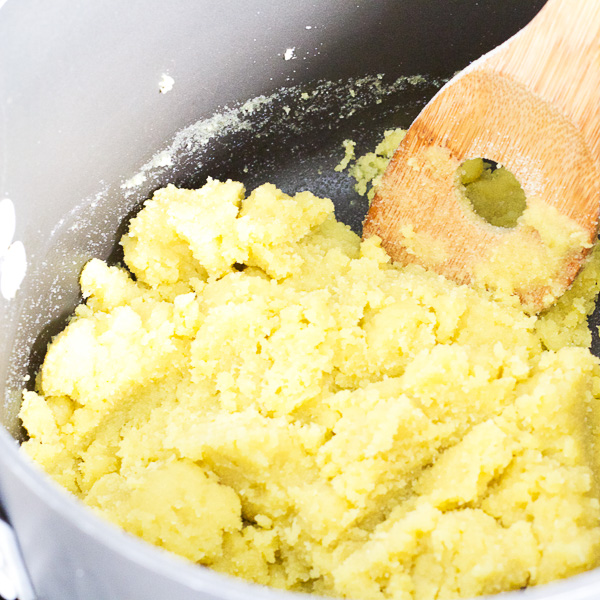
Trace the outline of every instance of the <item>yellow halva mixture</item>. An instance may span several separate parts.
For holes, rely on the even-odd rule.
[[[589,352],[590,334],[585,323],[598,290],[600,255],[596,250],[570,291],[552,308],[540,316],[528,316],[513,298],[502,300],[449,281],[417,266],[393,266],[376,237],[363,241],[334,218],[332,202],[303,191],[292,198],[267,183],[246,196],[242,184],[210,180],[201,190],[161,189],[147,202],[122,241],[128,270],[91,260],[80,277],[85,299],[68,326],[51,343],[34,392],[25,392],[21,416],[30,436],[23,449],[55,479],[100,514],[146,540],[216,570],[280,588],[361,599],[448,599],[521,588],[568,576],[596,566],[600,559],[600,362]]]

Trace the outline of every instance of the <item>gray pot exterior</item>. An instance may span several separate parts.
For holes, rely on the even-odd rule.
[[[23,436],[17,417],[24,380],[29,387],[50,338],[60,330],[79,298],[77,280],[80,269],[90,257],[115,257],[116,239],[122,234],[125,220],[153,190],[170,181],[186,186],[199,185],[207,175],[232,178],[243,173],[236,155],[258,156],[255,175],[247,175],[248,188],[279,172],[286,192],[310,186],[336,200],[339,217],[358,229],[365,209],[344,177],[324,179],[317,172],[316,164],[332,169],[340,157],[334,151],[342,138],[355,135],[371,144],[370,132],[359,130],[361,121],[371,120],[375,129],[393,124],[406,126],[442,80],[517,31],[541,8],[544,0],[440,0],[316,0],[309,2],[294,0],[140,0],[92,2],[80,0],[10,0],[0,8],[0,199],[11,198],[17,215],[14,239],[25,244],[28,271],[14,300],[0,296],[0,374],[5,400],[0,406],[0,499],[8,521],[14,527],[37,598],[41,600],[112,600],[280,598],[297,596],[248,584],[201,568],[149,546],[101,520],[49,480],[20,454],[17,441]],[[416,90],[397,90],[382,107],[362,106],[355,120],[336,117],[339,100],[334,94],[323,98],[324,110],[298,128],[275,122],[269,107],[255,117],[265,133],[260,144],[240,130],[213,139],[200,153],[183,148],[171,167],[161,170],[137,188],[125,192],[121,186],[158,152],[172,144],[178,131],[262,94],[269,95],[283,88],[307,89],[321,81],[343,81],[382,73],[390,80],[406,75],[426,74],[435,82]],[[600,573],[594,572],[510,597],[588,599],[600,597]],[[170,93],[160,95],[158,85],[163,73],[175,79]],[[399,117],[392,105],[404,102],[408,108]],[[284,90],[272,107],[289,101]],[[290,156],[280,153],[282,135]],[[293,48],[293,58],[285,60],[286,50]]]

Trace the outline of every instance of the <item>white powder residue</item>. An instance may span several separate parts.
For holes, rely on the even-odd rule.
[[[144,165],[138,173],[126,181],[121,186],[122,189],[132,189],[139,186],[147,181],[147,174],[153,170],[169,167],[173,164],[172,155],[167,149],[154,155],[152,159]]]
[[[333,96],[344,99],[344,103],[339,109],[339,119],[346,118],[370,103],[381,103],[383,98],[407,87],[435,82],[419,75],[408,77],[402,77],[391,83],[384,83],[382,74],[349,80],[346,84],[330,81],[320,81],[309,94],[303,86],[286,87],[268,96],[261,95],[251,99],[238,107],[230,108],[226,106],[206,119],[202,119],[177,133],[171,145],[166,149],[156,154],[151,160],[141,167],[140,171],[121,185],[122,189],[126,190],[125,197],[132,195],[136,188],[154,177],[157,169],[174,166],[174,156],[181,160],[183,155],[193,156],[197,170],[203,166],[195,154],[209,144],[211,140],[246,130],[255,130],[272,118],[261,108],[282,100],[314,100],[309,103],[303,103],[302,111],[294,110],[287,103],[282,106],[282,112],[286,117],[293,118],[299,123],[304,119],[323,110],[328,98]],[[295,58],[295,47],[286,49],[285,59]]]
[[[262,95],[249,100],[237,108],[231,108],[225,107],[222,112],[216,113],[207,119],[201,120],[178,133],[170,149],[171,154],[177,155],[182,150],[194,151],[207,145],[212,139],[243,130],[252,130],[253,124],[249,118],[261,107],[270,103],[278,97],[277,93],[268,96]]]
[[[152,160],[143,167],[144,172],[145,171],[156,168],[161,168],[170,166],[173,164],[172,157],[171,153],[166,150],[155,155]]]
[[[139,172],[119,186],[125,190],[132,190],[146,182],[154,170],[168,167],[173,165],[173,157],[182,151],[193,151],[206,145],[213,139],[219,136],[251,128],[251,122],[247,119],[256,109],[272,101],[278,95],[274,94],[268,97],[259,96],[249,100],[238,108],[225,108],[222,112],[216,113],[207,119],[199,121],[178,133],[170,147],[156,154],[150,161],[143,165]]]
[[[287,48],[283,56],[284,60],[288,61],[293,59],[296,58],[295,53],[295,47],[290,47],[292,48]]]
[[[173,89],[175,81],[172,77],[164,73],[163,73],[160,81],[159,82],[159,90],[161,94],[165,94],[169,92]]]
[[[144,183],[147,179],[143,172],[138,172],[138,173],[126,181],[121,185],[121,188],[126,189],[131,189],[136,187]]]

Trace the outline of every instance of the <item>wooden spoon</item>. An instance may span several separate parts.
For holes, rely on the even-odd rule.
[[[600,200],[600,0],[550,0],[530,24],[505,43],[473,63],[443,87],[413,123],[386,170],[364,224],[364,236],[377,235],[392,258],[403,263],[416,262],[459,282],[517,294],[528,311],[536,312],[550,305],[570,286],[596,238]],[[490,158],[509,169],[518,179],[527,197],[527,208],[514,229],[495,227],[476,215],[465,199],[456,173],[464,160],[478,157]]]

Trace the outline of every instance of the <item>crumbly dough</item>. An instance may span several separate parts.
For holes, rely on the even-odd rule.
[[[375,237],[363,241],[334,218],[332,202],[305,192],[290,197],[267,183],[246,196],[242,184],[210,180],[201,190],[161,189],[147,202],[122,241],[127,269],[91,260],[80,277],[85,302],[48,349],[35,392],[25,392],[21,416],[31,438],[22,446],[53,478],[102,515],[143,539],[220,571],[276,587],[365,600],[449,599],[516,589],[565,577],[596,566],[600,559],[599,451],[600,417],[600,364],[589,351],[590,335],[585,323],[598,289],[600,257],[597,251],[567,295],[540,317],[526,315],[519,305],[451,282],[418,266],[395,267]]]
[[[578,266],[589,253],[594,241],[587,227],[548,204],[541,198],[533,196],[527,198],[516,178],[503,167],[493,170],[481,159],[467,160],[461,164],[446,148],[426,146],[415,150],[407,160],[407,166],[418,174],[436,173],[431,180],[447,182],[454,180],[455,187],[452,208],[462,207],[458,214],[448,214],[448,222],[460,232],[458,240],[449,234],[437,218],[430,222],[429,204],[414,204],[408,192],[394,188],[395,200],[400,206],[404,201],[409,208],[396,223],[396,229],[389,233],[388,248],[394,248],[393,257],[403,257],[403,262],[417,262],[427,268],[480,289],[493,290],[500,296],[518,295],[528,312],[535,313],[553,304],[564,292],[574,275],[571,271],[574,264]],[[349,139],[344,142],[346,153],[338,168],[346,168],[357,181],[355,189],[372,201],[381,178],[405,131],[397,129],[385,132],[384,138],[374,151],[360,157],[351,165],[353,154],[348,152]],[[378,207],[373,223],[382,218],[394,219],[393,212],[382,212],[388,217],[382,217]],[[370,232],[386,231],[375,226],[371,227]],[[438,191],[437,184],[433,184],[434,194]],[[483,239],[478,237],[479,233],[487,235]]]
[[[351,164],[355,154],[355,146],[351,146],[353,140],[344,140],[345,156],[337,167],[341,170],[348,168],[348,173],[356,180],[355,189],[360,195],[367,195],[369,202],[373,200],[376,188],[389,162],[398,146],[406,134],[406,130],[399,128],[385,131],[384,136],[373,152],[369,152],[359,157]]]

